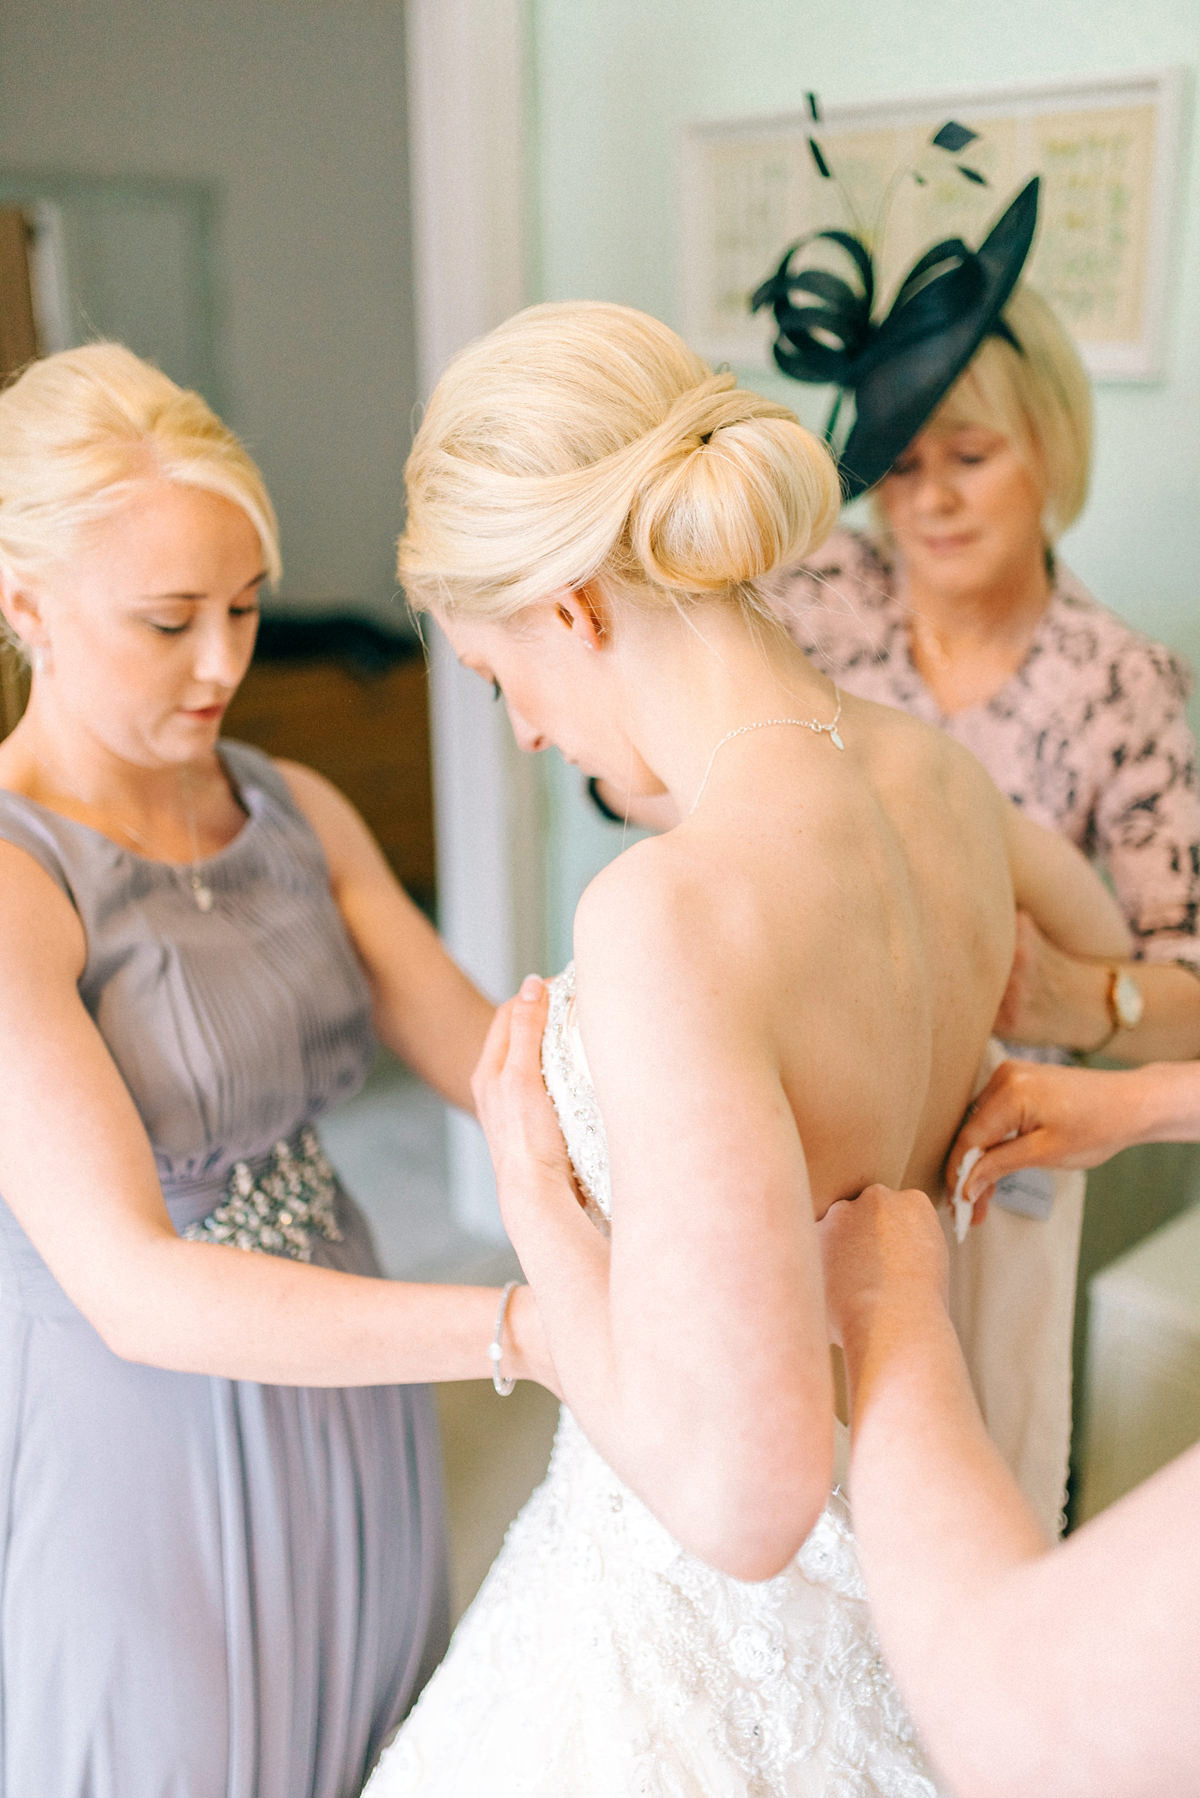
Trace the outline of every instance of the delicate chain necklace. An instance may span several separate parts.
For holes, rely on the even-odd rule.
[[[191,863],[186,867],[170,862],[164,863],[189,886],[195,905],[200,912],[207,913],[213,908],[214,896],[212,889],[199,873],[197,865],[200,859],[194,810],[186,795],[184,779],[180,778],[180,790],[191,850]],[[35,756],[37,766],[50,780],[51,784],[86,807],[94,809],[84,794],[47,768],[40,758]],[[159,861],[164,859],[153,854],[152,847],[145,835],[123,820],[114,819],[115,827],[133,843],[146,853],[147,859]]]
[[[724,745],[735,738],[753,731],[779,726],[794,726],[807,729],[817,735],[828,735],[836,749],[844,750],[844,742],[837,728],[843,711],[842,695],[835,683],[834,688],[837,705],[833,719],[827,723],[814,718],[779,717],[756,721],[731,729],[714,746],[700,786],[689,810],[688,817],[695,812],[706,789],[717,755]]]

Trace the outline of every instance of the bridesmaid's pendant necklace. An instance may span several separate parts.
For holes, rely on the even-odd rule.
[[[185,874],[196,908],[204,914],[213,910],[214,896],[212,889],[200,875],[197,865],[199,861],[198,842],[194,812],[190,804],[185,803],[185,812],[189,835],[191,854],[191,862]]]
[[[834,718],[829,723],[813,718],[781,717],[755,721],[732,729],[720,738],[712,750],[704,776],[687,815],[694,814],[705,792],[718,753],[726,744],[735,738],[753,731],[780,726],[794,726],[806,729],[817,735],[828,735],[837,750],[844,750],[844,742],[838,729],[843,707],[842,696],[838,687],[834,684],[834,692],[837,702]]]
[[[181,776],[180,781],[180,795],[190,844],[191,858],[187,866],[170,862],[164,864],[187,883],[197,910],[206,914],[212,910],[214,903],[214,892],[197,868],[200,858],[194,809]],[[162,861],[163,857],[156,857],[146,836],[124,820],[114,819],[115,826],[126,838],[146,854],[146,859]],[[82,792],[57,776],[37,757],[37,765],[49,778],[52,784],[89,809],[95,809]]]

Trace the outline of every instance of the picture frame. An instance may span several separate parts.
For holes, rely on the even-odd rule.
[[[871,237],[885,282],[876,310],[884,309],[915,256],[940,237],[958,236],[975,246],[1014,193],[1035,173],[1042,175],[1039,227],[1027,274],[1073,333],[1091,375],[1101,381],[1152,381],[1164,374],[1172,267],[1172,228],[1177,214],[1188,73],[1177,67],[1137,74],[829,106],[815,123],[808,109],[757,118],[691,124],[684,128],[681,161],[681,269],[683,333],[709,361],[751,368],[770,365],[771,320],[749,312],[749,295],[778,264],[788,245],[809,231],[834,226]],[[931,147],[932,136],[950,119],[979,134],[959,155]],[[823,178],[809,143],[814,136],[836,180]]]

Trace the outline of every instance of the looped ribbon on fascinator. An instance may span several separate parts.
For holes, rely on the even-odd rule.
[[[794,380],[851,385],[853,372],[871,342],[875,285],[872,258],[860,239],[844,231],[829,229],[807,234],[788,248],[774,273],[756,289],[750,301],[753,312],[770,305],[779,332],[772,351],[779,367]],[[857,289],[843,278],[823,268],[793,269],[793,259],[815,242],[830,241],[847,255],[860,278]],[[793,296],[803,296],[803,303],[797,304]]]
[[[926,250],[906,273],[888,313],[877,321],[871,318],[878,286],[871,252],[861,237],[839,229],[816,230],[791,245],[770,277],[752,294],[751,309],[771,308],[778,329],[772,355],[783,373],[800,382],[833,384],[839,389],[824,433],[831,446],[844,396],[855,394],[855,425],[837,451],[844,490],[849,498],[875,484],[921,428],[987,335],[997,335],[1021,349],[1001,314],[1029,252],[1036,224],[1039,183],[1036,176],[1018,193],[975,251],[959,237],[944,238]],[[818,243],[831,244],[850,264],[849,277],[796,260]]]
[[[781,370],[795,380],[853,388],[877,365],[906,348],[942,334],[981,299],[987,282],[978,257],[960,238],[947,238],[927,250],[906,274],[888,314],[876,324],[871,321],[876,285],[871,255],[861,240],[846,232],[832,229],[808,234],[787,250],[774,274],[755,291],[750,305],[754,311],[770,305],[779,331],[772,352]],[[793,272],[793,257],[820,239],[833,243],[849,257],[859,278],[858,288],[826,269],[811,268]],[[1015,345],[1015,338],[1001,319],[991,329]],[[794,294],[811,296],[818,304],[794,304]]]

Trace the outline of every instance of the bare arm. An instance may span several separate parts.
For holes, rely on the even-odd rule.
[[[472,1109],[470,1081],[494,1008],[449,956],[432,925],[403,890],[359,814],[329,782],[311,770],[290,762],[279,767],[321,843],[328,863],[333,894],[373,991],[373,1022],[379,1038],[444,1097],[466,1110]]]
[[[1030,915],[1042,933],[1061,950],[1072,956],[1124,958],[1130,953],[1132,941],[1122,910],[1082,854],[1065,838],[1034,822],[1009,801],[1004,803],[1004,817],[1017,907]]]
[[[1012,1041],[1063,1046],[1086,1054],[1102,1044],[1104,1056],[1128,1062],[1193,1059],[1200,1054],[1200,977],[1186,968],[1154,961],[1129,961],[1125,952],[1100,961],[1066,953],[1049,940],[1026,913],[1020,915],[1014,969],[996,1022],[997,1033]],[[1112,968],[1121,967],[1135,979],[1143,1001],[1143,1016],[1137,1025],[1112,1035],[1112,1016],[1107,1002]]]
[[[166,1210],[149,1142],[128,1090],[77,993],[86,948],[78,918],[64,894],[34,861],[17,848],[0,844],[0,880],[4,915],[0,941],[0,1055],[7,1074],[0,1084],[0,1192],[66,1292],[117,1355],[163,1367],[283,1384],[343,1385],[484,1377],[496,1299],[491,1289],[412,1286],[309,1267],[291,1261],[178,1238]],[[519,1294],[514,1351],[519,1372],[547,1371],[536,1315]]]
[[[1018,905],[1022,908],[1013,971],[996,1023],[997,1032],[1012,1041],[1057,1045],[1086,1053],[1102,1044],[1106,1055],[1131,1062],[1192,1058],[1200,1054],[1200,978],[1180,967],[1130,959],[1134,942],[1120,908],[1079,852],[1063,838],[1038,826],[1012,806],[1007,809],[1010,847]],[[1124,967],[1135,978],[1145,1003],[1141,1022],[1110,1037],[1112,1021],[1108,1000],[1112,967]]]
[[[492,1147],[505,1219],[538,1299],[568,1403],[602,1452],[687,1547],[738,1577],[761,1578],[777,1572],[801,1545],[828,1494],[832,1459],[832,1405],[814,1227],[802,1146],[753,1002],[726,959],[718,975],[705,917],[688,918],[688,896],[677,893],[659,909],[628,886],[630,854],[591,888],[577,919],[579,1019],[608,1135],[613,1183],[613,1223],[610,1249],[579,1210],[539,1074],[542,1006],[520,998],[503,1014],[481,1068],[480,1111]]]
[[[922,1732],[959,1798],[1027,1798],[1034,1792],[1062,1798],[1188,1798],[1200,1792],[1200,1564],[1194,1552],[1194,1520],[1200,1500],[1200,1449],[1192,1452],[1052,1551],[1041,1540],[1032,1515],[985,1434],[941,1295],[945,1255],[939,1226],[925,1195],[871,1188],[856,1201],[834,1205],[820,1226],[830,1308],[843,1340],[852,1400],[851,1488],[859,1550],[880,1639]]]

